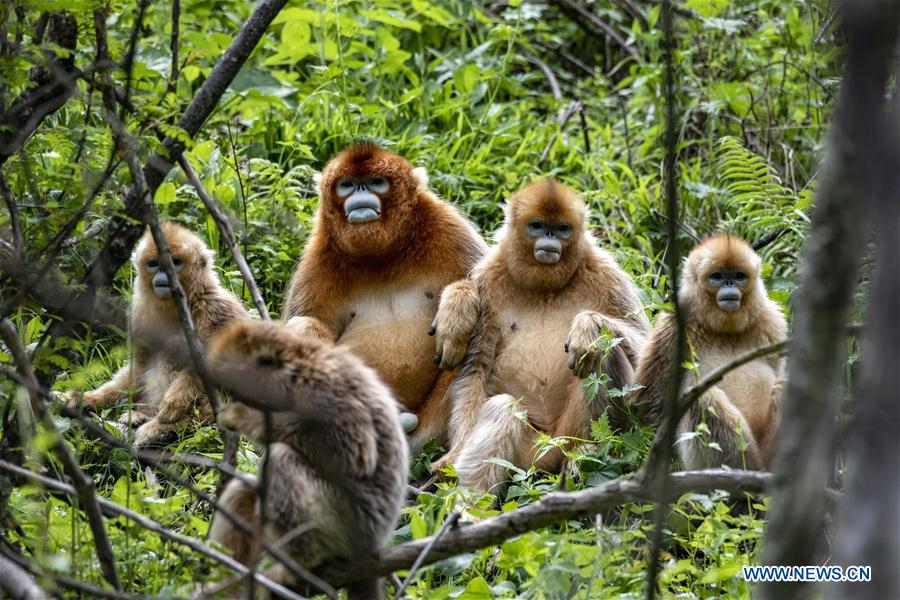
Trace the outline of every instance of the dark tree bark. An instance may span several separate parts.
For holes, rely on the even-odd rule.
[[[844,2],[844,23],[849,43],[846,72],[835,113],[828,155],[818,193],[812,229],[806,243],[790,355],[790,377],[786,389],[780,447],[776,458],[774,491],[763,554],[764,565],[798,565],[815,564],[825,509],[824,489],[830,477],[834,458],[835,416],[840,403],[847,319],[866,239],[877,156],[876,145],[883,128],[884,97],[897,38],[898,12],[896,2],[882,1]],[[768,583],[761,588],[762,598],[803,597],[813,592],[811,585],[799,583]]]
[[[900,91],[895,90],[893,118],[883,132],[892,138],[881,146],[875,204],[877,216],[876,233],[877,248],[875,273],[868,322],[863,341],[861,382],[848,439],[848,481],[845,495],[840,507],[835,542],[834,565],[867,565],[872,567],[872,582],[852,582],[830,585],[827,590],[829,598],[900,598],[900,400],[897,395],[900,388],[897,367],[900,363],[900,312],[897,305],[900,294],[900,173]]]
[[[68,99],[74,91],[76,70],[74,56],[77,40],[77,23],[74,17],[65,13],[53,13],[48,18],[48,41],[71,51],[67,56],[47,55],[47,65],[34,70],[32,74],[34,85],[17,98],[9,108],[0,115],[0,165],[21,148],[36,130],[45,117],[59,109]]]

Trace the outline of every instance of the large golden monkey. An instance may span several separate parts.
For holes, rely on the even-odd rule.
[[[303,566],[312,568],[327,558],[370,559],[392,534],[405,499],[408,464],[407,442],[400,424],[398,403],[376,374],[345,348],[321,342],[302,327],[250,320],[232,324],[212,340],[208,354],[211,375],[233,392],[235,400],[219,414],[219,425],[243,433],[259,444],[270,444],[261,464],[267,469],[266,518],[264,531],[259,531],[260,508],[257,480],[231,479],[220,499],[222,505],[256,527],[256,538],[250,539],[217,512],[210,526],[210,538],[230,548],[238,560],[254,565],[260,552],[259,541],[273,545],[289,536],[283,549]],[[369,600],[380,596],[376,579],[352,586],[350,597]],[[291,582],[287,571],[279,565],[271,575],[281,582]],[[264,410],[270,411],[270,428],[267,432]],[[309,529],[296,535],[298,526]]]
[[[95,390],[79,394],[75,392],[67,393],[69,405],[95,410],[111,406],[132,396],[134,410],[122,417],[121,422],[139,427],[135,434],[135,445],[146,445],[159,441],[177,425],[191,418],[196,410],[201,421],[210,418],[211,414],[200,380],[193,369],[167,275],[161,270],[156,246],[148,230],[138,244],[132,260],[138,276],[134,279],[131,312],[131,336],[135,341],[134,358],[118,370],[110,381]],[[160,224],[201,340],[205,341],[233,319],[250,317],[239,301],[221,285],[213,269],[213,254],[199,238],[173,221]]]
[[[679,292],[688,337],[698,371],[685,377],[685,389],[712,371],[759,347],[784,340],[787,333],[787,324],[780,307],[768,298],[759,272],[761,260],[745,241],[731,235],[715,235],[698,244],[687,257]],[[705,421],[710,434],[694,436],[678,441],[677,448],[687,469],[697,469],[726,465],[737,468],[763,469],[769,465],[780,420],[781,379],[785,359],[773,354],[744,365],[730,372],[694,404],[678,425],[679,434],[695,431],[700,421]],[[631,398],[649,423],[658,426],[663,420],[678,327],[673,316],[665,315],[658,319],[640,360],[636,382],[645,386]]]
[[[610,376],[609,386],[618,388],[630,383],[649,326],[632,281],[608,253],[600,249],[586,227],[586,206],[572,190],[553,180],[544,180],[526,187],[509,199],[504,227],[498,235],[498,243],[472,273],[473,291],[458,283],[441,301],[454,301],[463,313],[458,322],[472,321],[471,292],[477,296],[478,306],[475,329],[461,373],[449,390],[454,404],[451,426],[451,450],[435,467],[454,462],[460,484],[488,490],[505,479],[504,468],[488,460],[497,457],[524,468],[533,465],[551,471],[559,468],[563,455],[556,450],[537,457],[536,430],[554,436],[585,436],[592,420],[612,404],[603,395],[588,403],[581,379],[592,372],[604,372]],[[606,355],[596,344],[603,328],[622,341]],[[436,325],[439,332],[453,311],[442,306]],[[524,421],[513,412],[527,410]]]
[[[348,347],[383,378],[406,409],[416,414],[419,420],[410,443],[415,451],[431,436],[444,440],[450,410],[444,396],[454,373],[440,371],[432,359],[436,344],[428,334],[444,286],[465,276],[487,249],[474,228],[451,206],[441,201],[428,188],[424,170],[414,169],[406,160],[371,143],[356,144],[329,161],[318,182],[321,203],[317,212],[314,230],[291,282],[283,318],[299,315],[319,319],[337,344]]]

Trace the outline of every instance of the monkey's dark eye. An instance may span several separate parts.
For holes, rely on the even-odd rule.
[[[154,270],[158,269],[159,266],[158,261],[154,260],[148,260],[146,264],[148,270]]]
[[[269,355],[261,355],[257,357],[256,363],[258,367],[265,368],[273,368],[279,365],[276,357]]]
[[[353,191],[354,187],[354,183],[348,179],[344,179],[337,182],[337,190],[340,195],[344,195],[348,194]]]
[[[173,263],[176,268],[181,268],[184,264],[184,263],[183,259],[179,258],[175,257],[177,258],[173,258]]]
[[[543,229],[543,225],[541,222],[537,221],[533,221],[528,224],[528,228],[532,230],[541,230]]]
[[[740,281],[741,282],[746,280],[747,279],[747,275],[746,274],[742,272],[738,272],[735,276],[736,281]]]
[[[724,277],[722,273],[716,272],[710,276],[710,280],[714,282],[720,282],[724,280]]]
[[[372,192],[379,193],[383,193],[387,192],[390,186],[389,182],[386,178],[382,177],[373,177],[369,179],[368,184],[369,188]]]
[[[571,227],[567,224],[561,224],[557,227],[559,231],[564,233],[569,231]]]

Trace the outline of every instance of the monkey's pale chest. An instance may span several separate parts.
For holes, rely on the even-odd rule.
[[[575,395],[583,394],[581,381],[572,374],[567,365],[568,357],[565,351],[565,341],[576,311],[532,309],[530,313],[527,309],[502,311],[500,315],[501,334],[489,388],[489,394],[507,393],[519,399],[532,422],[539,427],[550,428],[556,422],[567,402]]]
[[[418,287],[361,295],[348,303],[344,327],[337,342],[348,347],[369,366],[378,372],[382,379],[395,393],[400,401],[409,408],[415,408],[430,390],[437,374],[437,368],[434,364],[435,342],[428,332],[436,312],[440,290]]]
[[[767,428],[772,408],[772,389],[779,376],[775,369],[767,361],[760,359],[751,362],[729,372],[717,385],[726,393],[730,400],[744,415],[754,432],[758,434]],[[731,362],[753,349],[752,347],[743,348],[711,349],[699,357],[699,375],[701,379],[713,371]]]

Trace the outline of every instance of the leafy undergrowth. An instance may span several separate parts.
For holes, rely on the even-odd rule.
[[[316,208],[313,176],[335,152],[357,138],[375,139],[429,170],[432,189],[459,208],[489,237],[502,219],[502,200],[537,176],[552,175],[574,187],[590,204],[590,227],[638,283],[649,316],[666,309],[665,220],[661,191],[663,107],[659,3],[594,2],[584,4],[620,32],[637,59],[560,12],[554,3],[504,2],[496,22],[470,1],[317,0],[288,5],[190,148],[189,158],[207,188],[239,223],[241,248],[275,317]],[[761,251],[769,294],[790,312],[790,299],[839,69],[839,49],[826,25],[825,2],[788,3],[777,0],[686,0],[676,23],[681,251],[713,231],[733,231],[751,240],[779,235]],[[406,593],[413,598],[601,598],[643,594],[650,505],[627,504],[605,514],[518,536],[500,546],[445,560],[421,571]],[[78,237],[119,209],[130,177],[119,164],[96,198],[89,196],[116,150],[98,107],[100,94],[80,78],[76,93],[3,168],[20,207],[28,254],[38,257],[87,200],[87,216],[71,234]],[[143,156],[158,146],[153,126],[170,129],[254,5],[246,0],[192,0],[181,4],[180,70],[170,86],[170,3],[149,2],[134,63],[128,130],[143,144]],[[715,495],[686,495],[672,507],[660,581],[666,594],[691,597],[748,596],[739,567],[757,561],[766,505]],[[430,536],[450,512],[466,506],[472,519],[533,503],[550,491],[587,487],[635,471],[645,459],[651,432],[637,426],[616,435],[600,420],[591,430],[592,446],[569,450],[578,475],[558,476],[512,469],[510,484],[496,501],[443,483],[405,510],[394,541]],[[185,488],[90,439],[77,424],[57,416],[57,425],[103,496],[157,520],[183,534],[202,539],[209,524],[210,508]],[[101,579],[89,528],[67,500],[31,486],[13,488],[0,476],[5,536],[46,567],[98,585]],[[108,528],[126,590],[152,595],[185,596],[195,591],[196,580],[227,576],[220,567],[121,518],[113,518]],[[35,369],[61,368],[55,389],[92,389],[129,356],[123,333],[44,342],[51,319],[29,300],[10,315],[35,358]],[[173,170],[154,198],[160,213],[196,229],[217,252],[219,273],[226,286],[252,305],[227,247],[184,176]],[[64,278],[77,282],[103,239],[85,235],[56,258]],[[169,450],[220,458],[223,446],[215,428],[206,427],[186,436]],[[12,98],[28,83],[29,56],[0,55],[0,84]],[[112,56],[124,56],[136,13],[116,2],[108,21]],[[93,56],[93,2],[72,2],[80,26],[76,62],[89,66]],[[62,472],[47,450],[52,440],[42,432],[24,445],[27,466]],[[219,476],[211,469],[173,463],[172,467],[200,489],[214,493]],[[0,381],[5,426],[25,397],[10,379]],[[523,58],[523,47],[549,65],[561,87],[562,99],[554,99],[543,71]],[[245,441],[239,453],[239,469],[254,471],[257,455]],[[561,127],[557,116],[579,99],[584,108]],[[124,267],[115,288],[127,298],[133,272]],[[414,459],[413,478],[426,477],[427,456]],[[17,429],[4,427],[4,445],[23,438]],[[11,33],[22,26],[5,10]],[[36,21],[37,9],[25,4],[25,17]],[[637,19],[622,7],[639,4]],[[3,368],[11,371],[11,357],[0,355]]]

